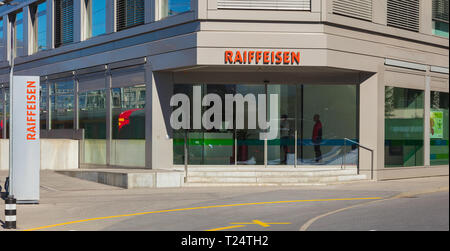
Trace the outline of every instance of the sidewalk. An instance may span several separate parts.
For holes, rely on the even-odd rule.
[[[50,171],[41,171],[40,205],[17,205],[17,230],[22,230],[42,226],[83,219],[124,214],[132,212],[141,212],[185,207],[198,203],[205,203],[222,199],[245,199],[258,198],[252,195],[275,191],[286,191],[286,196],[290,194],[309,194],[316,196],[330,194],[342,196],[357,196],[362,194],[379,195],[386,198],[406,193],[410,194],[449,190],[449,176],[396,180],[379,182],[369,181],[362,181],[350,183],[324,186],[286,187],[220,187],[145,189],[124,189],[69,177]],[[4,222],[4,201],[0,200],[0,223]],[[3,187],[7,171],[0,171],[0,185],[4,193]],[[102,227],[108,224],[113,224],[115,220],[109,222],[102,222]],[[0,231],[6,231],[0,225]],[[97,230],[93,225],[92,230]]]

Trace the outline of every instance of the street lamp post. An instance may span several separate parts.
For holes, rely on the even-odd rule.
[[[13,82],[14,64],[15,52],[14,48],[15,38],[15,25],[11,23],[11,28],[10,41],[11,45],[10,50],[10,71],[9,94],[9,101],[10,105],[9,114],[10,114],[9,119],[9,171],[8,178],[9,182],[8,187],[8,197],[13,197],[13,194],[11,193],[12,189],[11,190],[12,185],[11,178],[13,170],[12,167],[12,149],[13,151],[11,136],[12,138],[13,125],[12,127],[13,122],[12,118],[13,104],[12,100],[13,96],[13,90],[12,86]],[[3,0],[5,1],[0,1],[0,6],[6,6],[4,5],[11,6],[19,4],[17,3],[12,3],[13,0]]]

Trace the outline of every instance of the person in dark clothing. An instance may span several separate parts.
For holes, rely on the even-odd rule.
[[[320,116],[317,114],[315,114],[313,118],[313,119],[315,123],[313,129],[312,137],[312,141],[314,145],[315,157],[315,161],[318,162],[322,159],[322,155],[320,147],[321,142],[322,138],[322,125],[320,120]]]

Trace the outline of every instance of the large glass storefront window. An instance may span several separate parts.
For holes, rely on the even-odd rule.
[[[42,130],[46,130],[47,128],[47,124],[48,104],[48,85],[45,83],[41,83],[40,86],[40,129]]]
[[[344,141],[345,138],[358,142],[358,96],[357,85],[300,85],[287,84],[281,85],[269,84],[201,85],[175,84],[174,89],[174,94],[183,93],[190,99],[190,128],[186,130],[174,130],[173,150],[174,154],[174,164],[185,164],[187,155],[187,164],[194,165],[265,165],[327,165],[356,165],[358,161],[358,148],[349,141]],[[217,94],[222,101],[221,108],[223,125],[221,129],[193,128],[194,98],[203,98],[209,94]],[[264,119],[277,129],[268,135],[275,134],[266,143],[264,139],[260,139],[261,134],[267,131],[260,127],[259,95],[263,94],[266,104]],[[233,113],[233,129],[227,129],[229,121],[222,115],[226,113],[226,102],[224,98],[226,94],[234,94]],[[245,105],[241,111],[237,111],[236,106],[239,93]],[[244,128],[238,127],[236,122],[241,114],[244,118]],[[199,107],[203,115],[212,105]],[[255,120],[256,127],[249,127],[249,121]],[[180,108],[179,103],[173,107],[174,111]],[[278,97],[272,101],[271,94]],[[246,95],[253,96],[254,100]]]
[[[356,165],[358,161],[358,147],[345,138],[358,142],[358,93],[356,85],[304,85],[297,89],[300,102],[297,107],[298,129],[298,162],[307,165],[315,164],[338,165],[344,164],[349,165]]]
[[[423,166],[424,162],[423,154],[424,142],[423,138],[424,132],[424,91],[411,89],[392,87],[385,87],[385,167]]]
[[[296,104],[297,100],[296,93],[296,85],[268,85],[267,89],[268,107],[275,106],[277,107],[278,116],[274,116],[270,113],[272,109],[267,109],[268,118],[272,120],[275,119],[278,130],[276,138],[272,140],[268,140],[267,159],[267,165],[295,165],[295,140]],[[272,103],[273,100],[269,96],[273,94],[279,95],[275,103]]]
[[[79,92],[78,96],[79,100],[79,128],[84,129],[83,150],[84,154],[83,163],[90,164],[106,164],[106,92],[103,88],[102,90],[95,90]]]
[[[449,165],[449,93],[433,91],[432,90],[430,100],[430,165]]]
[[[130,166],[141,167],[145,166],[145,85],[137,85],[137,86],[114,88],[111,90],[112,100],[112,134],[111,149],[112,155],[111,160],[111,164],[121,166]]]
[[[58,80],[51,84],[51,91],[50,95],[51,103],[51,129],[73,129],[74,117],[74,88],[72,79],[67,79],[65,80]]]
[[[255,104],[253,107],[248,104],[244,106],[244,121],[244,129],[236,129],[235,135],[237,143],[237,160],[236,164],[241,165],[264,165],[264,140],[260,140],[260,134],[262,130],[249,127],[250,120],[258,121],[259,115],[257,112],[257,108],[259,103],[258,96],[260,94],[265,94],[265,85],[236,85],[236,94],[241,94],[244,98],[248,95],[255,95]],[[253,114],[256,113],[252,118],[249,114]],[[234,109],[236,115],[236,109]]]

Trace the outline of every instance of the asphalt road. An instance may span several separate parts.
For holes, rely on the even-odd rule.
[[[323,231],[327,230],[338,231],[347,230],[370,231],[403,230],[440,230],[449,231],[449,207],[448,176],[441,177],[378,182],[359,182],[326,186],[294,187],[220,187],[165,189],[122,189],[68,177],[45,171],[41,176],[41,199],[39,205],[17,205],[17,230],[68,231],[98,231],[102,230],[113,231],[245,231]],[[0,210],[0,221],[4,219],[3,210]],[[4,206],[0,200],[0,209]]]
[[[449,192],[434,193],[386,200],[381,199],[367,199],[381,195],[389,198],[390,194],[371,193],[357,194],[353,192],[351,198],[347,192],[341,191],[330,195],[330,193],[324,194],[308,191],[308,194],[291,190],[287,195],[285,191],[274,191],[253,195],[249,198],[241,198],[246,201],[268,201],[277,202],[281,199],[280,203],[270,204],[245,205],[239,206],[216,208],[205,208],[173,212],[167,212],[135,216],[101,230],[123,230],[168,231],[173,230],[192,231],[235,231],[297,231],[310,220],[323,215],[303,230],[311,231],[405,231],[428,230],[449,231]],[[243,201],[236,198],[232,201],[228,200],[218,201],[214,205],[232,205]],[[283,203],[291,198],[309,198],[297,201]],[[329,198],[324,201],[311,198]],[[206,205],[191,205],[195,207],[201,207]],[[329,215],[325,214],[335,211],[340,211]]]

